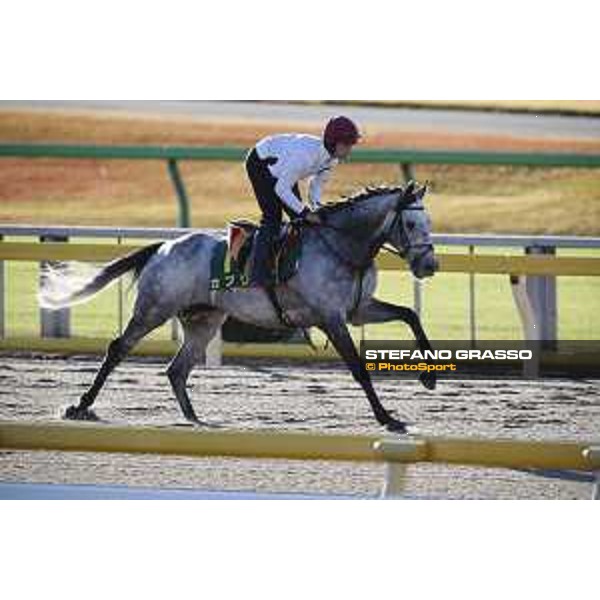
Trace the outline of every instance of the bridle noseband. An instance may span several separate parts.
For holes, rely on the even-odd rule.
[[[390,227],[386,230],[384,239],[389,236],[390,231],[397,226],[399,219],[401,224],[400,233],[403,250],[398,250],[386,244],[382,243],[380,247],[404,259],[409,250],[421,250],[421,254],[434,248],[432,242],[426,243],[411,243],[409,234],[407,232],[404,223],[401,219],[403,210],[416,210],[425,211],[423,204],[412,206],[412,204],[418,200],[415,197],[408,202],[402,203],[403,197],[398,204],[394,211],[395,215]]]

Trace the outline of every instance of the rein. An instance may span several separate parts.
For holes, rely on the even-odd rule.
[[[340,262],[348,267],[353,271],[364,272],[372,263],[375,257],[381,248],[398,256],[404,258],[406,251],[399,251],[385,244],[385,240],[400,218],[403,210],[408,209],[412,203],[401,204],[400,201],[394,210],[390,222],[386,225],[385,220],[390,219],[390,214],[386,215],[382,229],[379,235],[377,235],[371,245],[367,254],[367,259],[364,263],[358,264],[342,254],[327,239],[318,229],[314,229],[317,235],[328,249]],[[334,226],[326,223],[322,223],[321,227],[335,231],[348,238],[352,236],[346,229]],[[410,244],[406,232],[402,229],[403,238],[406,243],[406,249],[415,248],[420,246],[429,248],[432,244]],[[410,210],[425,210],[423,205],[410,208]]]
[[[328,224],[324,222],[314,227],[315,233],[332,255],[353,273],[358,275],[358,288],[349,314],[355,313],[361,300],[365,272],[371,267],[378,252],[383,249],[404,259],[408,250],[420,247],[431,248],[432,244],[410,244],[409,237],[404,227],[400,228],[404,249],[399,251],[385,243],[390,231],[396,227],[404,210],[424,210],[424,206],[411,206],[414,201],[403,202],[404,198],[401,198],[395,208],[386,215],[379,232],[370,243],[365,262],[358,263],[342,253],[327,238],[320,229],[329,229],[338,233],[347,238],[353,237],[347,229]],[[283,324],[288,327],[296,327],[279,302],[274,290],[269,290],[269,295]],[[291,222],[297,226],[304,227],[308,225],[302,218]],[[314,347],[307,333],[303,330],[304,334],[308,341]]]
[[[410,207],[411,203],[403,204],[400,200],[395,209],[386,215],[380,232],[371,243],[367,253],[367,259],[361,263],[357,263],[343,254],[320,232],[317,225],[314,230],[316,234],[326,247],[339,261],[353,272],[358,274],[358,287],[350,313],[354,313],[357,309],[361,299],[363,287],[363,281],[365,273],[372,265],[376,255],[383,248],[404,259],[405,252],[398,251],[390,246],[384,246],[385,241],[391,231],[397,224],[402,215],[402,211]],[[346,229],[325,223],[321,223],[321,228],[330,229],[348,238],[352,235]],[[406,249],[417,247],[408,243],[408,236],[402,228],[403,241],[406,242]],[[425,210],[422,205],[411,208],[410,210]],[[430,246],[430,244],[423,244],[423,246]]]

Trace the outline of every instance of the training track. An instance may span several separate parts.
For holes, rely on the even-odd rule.
[[[18,452],[0,451],[0,480],[4,482],[38,482],[121,485],[222,490],[377,495],[384,477],[384,465],[278,461],[259,461],[72,453]],[[385,405],[412,419],[422,433],[467,436],[573,439],[600,439],[600,380],[557,380],[542,382],[473,382],[441,383],[433,393],[414,383],[378,380],[376,384]],[[257,360],[194,371],[192,397],[200,418],[225,429],[272,429],[334,433],[384,433],[374,423],[362,393],[346,372],[329,364],[270,363]],[[99,358],[0,356],[0,419],[34,420],[58,420],[61,408],[75,401],[91,380]],[[408,493],[413,496],[469,498],[590,498],[590,483],[543,478],[515,471],[431,465],[411,466]],[[184,425],[168,385],[163,361],[133,359],[124,364],[109,381],[96,406],[99,416],[112,424]]]
[[[566,116],[547,114],[522,114],[469,110],[424,109],[360,106],[313,105],[285,103],[224,101],[1,101],[0,109],[22,108],[49,111],[105,111],[142,116],[149,115],[184,117],[188,119],[211,120],[219,121],[230,120],[285,122],[320,124],[334,113],[345,113],[361,122],[388,128],[427,131],[463,133],[551,138],[563,137],[596,140],[600,135],[600,117],[590,116]]]

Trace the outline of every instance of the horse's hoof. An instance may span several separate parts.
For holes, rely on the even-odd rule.
[[[422,384],[425,388],[429,390],[433,390],[436,388],[437,378],[435,374],[427,372],[423,372],[419,377]]]
[[[402,434],[408,434],[408,425],[401,421],[393,420],[386,424],[387,430],[391,432]]]
[[[94,411],[86,408],[82,408],[72,405],[67,408],[63,414],[63,418],[68,420],[91,421],[98,421],[99,419]]]
[[[197,419],[189,424],[195,427],[207,429],[208,428],[218,428],[219,426],[215,424],[213,424]]]
[[[195,413],[190,413],[192,414],[185,414],[183,415],[186,422],[191,425],[196,425],[201,423],[197,416],[196,417]]]

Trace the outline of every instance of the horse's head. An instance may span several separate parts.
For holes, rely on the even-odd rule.
[[[431,220],[424,206],[423,199],[427,190],[427,186],[418,186],[411,181],[400,194],[394,213],[393,220],[386,239],[408,263],[414,276],[419,279],[432,276],[439,268],[431,238]]]

